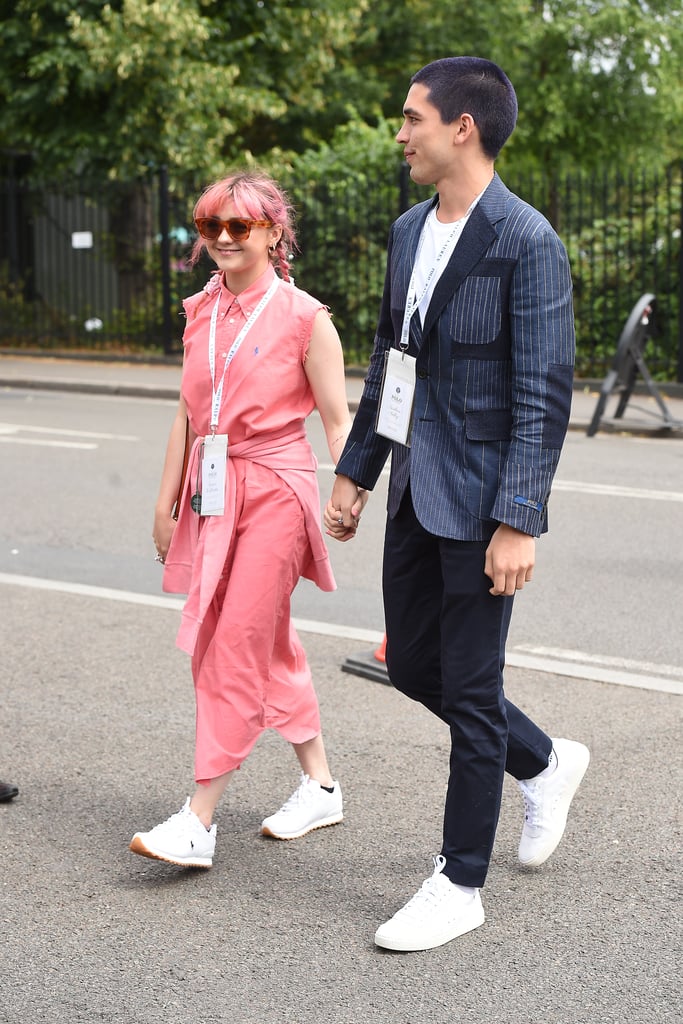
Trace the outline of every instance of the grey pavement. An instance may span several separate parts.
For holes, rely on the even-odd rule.
[[[18,799],[0,807],[0,1019],[5,1024],[97,1024],[446,1024],[672,1024],[680,1020],[680,869],[675,796],[679,698],[667,694],[508,669],[507,694],[552,733],[579,738],[592,749],[592,763],[575,799],[564,841],[543,868],[524,872],[515,859],[523,812],[516,786],[508,779],[491,868],[483,896],[488,921],[478,930],[430,953],[390,954],[374,948],[373,930],[408,898],[431,871],[430,854],[438,852],[449,743],[444,726],[389,687],[341,671],[349,642],[327,637],[303,635],[319,694],[330,763],[346,794],[344,823],[283,844],[258,836],[258,825],[297,785],[296,767],[289,747],[275,734],[265,734],[229,788],[219,810],[217,854],[211,872],[182,870],[136,857],[126,849],[133,831],[151,827],[179,807],[192,783],[193,696],[187,661],[173,646],[176,611],[2,586],[2,769],[21,787]]]
[[[191,786],[194,707],[187,658],[173,647],[178,609],[5,584],[0,585],[3,713],[0,717],[0,776],[20,785],[19,798],[0,807],[0,1022],[29,1021],[44,1024],[446,1024],[673,1024],[680,1020],[680,764],[680,697],[671,694],[508,667],[507,694],[552,734],[580,739],[592,749],[592,763],[574,802],[564,840],[546,866],[526,872],[516,862],[523,802],[509,779],[489,877],[482,894],[488,921],[473,933],[428,953],[390,954],[373,947],[373,930],[411,895],[431,869],[429,854],[438,852],[449,739],[442,724],[385,685],[342,670],[345,660],[362,646],[330,635],[302,634],[318,689],[331,767],[345,790],[345,822],[286,844],[259,837],[258,824],[297,786],[297,771],[290,748],[276,734],[266,733],[228,790],[218,816],[218,852],[210,872],[188,871],[137,858],[126,849],[133,831],[150,827],[177,809]],[[174,399],[179,384],[179,366],[0,356],[0,388],[75,388]],[[596,394],[576,389],[572,428],[585,429],[594,409]],[[636,431],[660,430],[628,407]],[[349,374],[349,398],[356,402],[363,380]],[[674,394],[669,405],[680,412],[682,399]]]
[[[74,358],[51,356],[29,356],[0,352],[0,387],[48,389],[171,399],[178,396],[181,370],[179,361],[130,361],[102,358]],[[599,430],[607,432],[627,432],[650,436],[683,437],[683,384],[657,385],[674,426],[666,426],[659,404],[639,382],[621,418],[614,418],[618,396],[609,396]],[[576,381],[574,389],[570,429],[586,431],[593,417],[602,381]],[[355,411],[363,388],[363,370],[347,373],[347,393],[351,409]]]
[[[178,808],[190,784],[194,705],[185,657],[172,647],[176,612],[9,587],[2,590],[3,711],[0,732],[3,765],[20,787],[18,800],[0,807],[1,919],[0,1021],[136,1024],[272,1024],[441,1024],[452,1021],[486,1024],[673,1024],[680,1019],[680,907],[675,778],[678,697],[509,669],[507,694],[550,730],[583,739],[592,749],[592,764],[573,806],[564,841],[546,866],[526,872],[515,861],[523,804],[509,779],[490,875],[482,893],[488,921],[481,929],[429,953],[391,954],[374,948],[373,932],[430,874],[429,854],[438,850],[448,739],[441,725],[390,688],[340,671],[349,643],[329,637],[304,636],[321,703],[331,764],[345,791],[345,822],[288,844],[260,838],[257,825],[296,787],[296,769],[289,745],[273,733],[264,735],[221,804],[216,858],[211,871],[188,871],[135,857],[126,848],[134,829],[150,827]]]

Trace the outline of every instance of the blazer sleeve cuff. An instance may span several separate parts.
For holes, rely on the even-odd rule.
[[[505,523],[528,534],[536,537],[547,531],[547,508],[555,466],[551,464],[530,467],[513,463],[508,465],[491,514],[494,520]]]

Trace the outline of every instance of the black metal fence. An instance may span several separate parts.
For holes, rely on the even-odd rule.
[[[106,186],[32,190],[10,172],[0,179],[0,348],[115,351],[121,353],[171,353],[181,351],[181,298],[201,288],[211,268],[209,262],[190,271],[185,260],[193,240],[191,210],[201,185],[168,186],[164,171],[146,181]],[[578,348],[577,375],[601,378],[610,366],[621,329],[633,305],[645,291],[656,294],[657,329],[646,354],[649,369],[659,380],[683,380],[683,258],[681,254],[683,165],[659,174],[644,171],[627,175],[612,171],[596,176],[574,175],[558,181],[539,177],[507,182],[513,190],[548,215],[568,248],[574,280]],[[331,306],[349,364],[365,364],[369,355],[382,289],[387,231],[397,213],[429,193],[412,186],[405,165],[381,182],[359,189],[354,181],[316,183],[284,181],[297,210],[300,251],[293,262],[296,282]]]

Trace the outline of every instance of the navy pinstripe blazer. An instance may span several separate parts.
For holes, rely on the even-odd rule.
[[[565,248],[545,217],[508,190],[496,173],[471,215],[450,260],[437,283],[422,328],[419,315],[412,316],[409,351],[416,356],[416,390],[410,448],[377,435],[374,429],[386,348],[398,346],[409,281],[422,227],[439,196],[413,207],[393,224],[389,240],[387,270],[378,327],[362,398],[349,438],[335,470],[371,490],[391,453],[388,515],[395,516],[409,480],[416,514],[423,527],[437,536],[477,541],[490,535],[492,521],[506,523],[536,537],[547,529],[547,502],[568,424],[571,401],[575,344],[571,277]]]

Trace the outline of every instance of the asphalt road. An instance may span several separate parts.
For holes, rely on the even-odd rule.
[[[281,1024],[375,1024],[583,1024],[680,1020],[680,725],[683,661],[681,535],[683,444],[675,438],[570,433],[551,509],[551,533],[539,543],[539,571],[514,611],[507,693],[552,734],[580,739],[592,749],[592,764],[573,806],[565,839],[552,859],[538,871],[522,871],[515,862],[523,805],[514,785],[508,783],[492,865],[483,895],[487,924],[437,951],[405,955],[380,952],[371,942],[375,928],[416,890],[438,849],[448,746],[444,728],[387,686],[341,670],[350,654],[371,654],[383,629],[379,583],[383,483],[366,511],[357,541],[332,549],[339,590],[332,596],[301,587],[294,606],[319,690],[330,762],[345,791],[345,823],[287,844],[260,838],[257,826],[297,785],[297,769],[290,750],[276,735],[264,735],[220,807],[217,855],[211,872],[183,871],[133,857],[126,848],[131,835],[176,811],[192,784],[193,698],[186,657],[173,647],[179,603],[161,596],[150,534],[150,517],[172,405],[165,399],[12,388],[0,391],[0,438],[6,486],[0,495],[0,579],[3,713],[0,717],[0,776],[20,785],[20,798],[0,807],[1,923],[0,1021]],[[331,480],[316,421],[311,421],[324,494]]]

